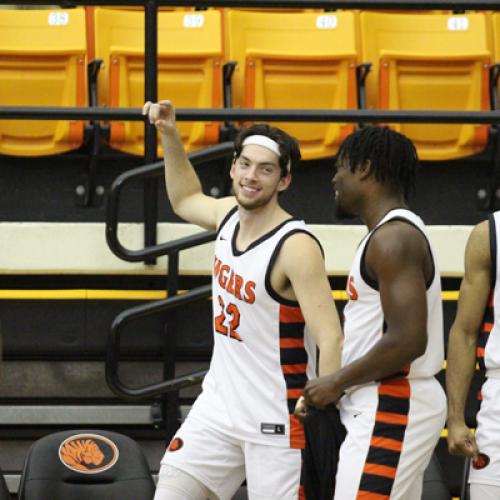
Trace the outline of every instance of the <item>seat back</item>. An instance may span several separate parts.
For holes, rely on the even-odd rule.
[[[158,13],[158,99],[170,99],[178,108],[222,108],[222,43],[221,12],[216,10],[202,12],[162,11]],[[95,57],[104,61],[106,67],[100,72],[99,85],[99,104],[113,107],[142,107],[144,100],[144,14],[136,11],[96,8],[94,12],[95,20]],[[115,122],[111,124],[110,144],[114,148],[137,155],[144,155],[144,124],[140,122]],[[181,122],[178,127],[187,152],[218,142],[220,124],[199,122],[193,123]],[[158,155],[162,155],[159,143]]]
[[[0,10],[0,105],[9,106],[86,106],[86,52],[85,15],[83,7],[66,10],[61,9],[39,10]],[[17,156],[35,156],[56,154],[77,148],[83,143],[83,121],[46,121],[0,120],[0,153]]]
[[[226,48],[229,60],[237,61],[238,65],[233,77],[233,93],[234,105],[250,108],[331,109],[352,109],[357,107],[355,69],[357,61],[356,26],[354,13],[349,12],[327,13],[302,12],[298,13],[258,12],[228,9],[225,18]],[[299,140],[303,158],[308,159],[334,155],[342,139],[354,130],[353,124],[297,123],[275,123]]]
[[[392,110],[454,110],[471,111],[488,110],[490,106],[488,82],[491,54],[488,44],[486,19],[483,14],[452,15],[442,14],[393,14],[364,12],[360,15],[362,56],[363,62],[372,63],[372,69],[365,82],[368,107]],[[397,124],[391,126],[410,137],[416,145],[420,158],[426,160],[443,160],[467,156],[485,149],[488,137],[488,127],[484,125],[432,125]]]
[[[0,471],[0,500],[11,500],[11,497],[1,470]]]
[[[86,500],[90,498],[97,500],[147,500],[153,498],[155,489],[148,465],[141,450],[136,442],[126,436],[111,431],[81,430],[70,430],[47,435],[34,443],[28,452],[21,478],[19,500],[38,500],[42,499],[61,500]]]

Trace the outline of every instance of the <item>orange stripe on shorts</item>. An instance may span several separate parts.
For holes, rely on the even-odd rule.
[[[293,338],[281,338],[280,341],[280,348],[303,348],[304,346],[304,339],[302,338],[297,339]]]
[[[388,423],[389,424],[407,425],[408,421],[408,416],[406,415],[392,413],[384,412],[377,411],[376,416],[376,422]]]
[[[360,490],[357,495],[356,500],[390,500],[390,497],[387,495],[380,494],[362,490]]]
[[[364,469],[364,473],[372,474],[389,478],[394,479],[396,475],[396,468],[377,464],[366,463]]]
[[[394,439],[386,438],[382,437],[372,436],[371,440],[370,445],[379,448],[388,449],[394,451],[401,452],[402,448],[402,442]]]
[[[287,365],[281,365],[282,369],[283,374],[295,374],[306,373],[307,368],[307,364],[289,364]]]

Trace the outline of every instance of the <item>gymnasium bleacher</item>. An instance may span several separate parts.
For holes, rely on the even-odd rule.
[[[427,222],[442,273],[446,336],[455,314],[465,243],[472,226],[500,206],[500,152],[498,145],[495,65],[500,58],[500,1],[475,2],[474,11],[453,12],[451,0],[438,0],[419,11],[381,0],[372,0],[369,11],[347,0],[273,2],[251,9],[252,2],[219,1],[205,11],[208,1],[162,2],[126,6],[74,0],[70,8],[0,9],[0,444],[0,468],[13,498],[36,499],[28,494],[26,461],[31,444],[57,432],[62,441],[73,434],[120,433],[133,439],[154,477],[167,443],[199,391],[200,372],[208,367],[212,347],[210,304],[203,289],[192,303],[182,304],[184,292],[208,285],[212,258],[211,235],[203,235],[194,247],[200,229],[180,221],[171,211],[163,185],[160,146],[139,113],[144,99],[173,99],[185,145],[192,154],[205,192],[217,197],[229,193],[227,148],[215,146],[232,138],[239,125],[268,120],[267,110],[284,112],[276,123],[300,139],[304,160],[283,200],[284,207],[308,222],[324,246],[332,290],[340,310],[346,301],[345,282],[355,248],[366,229],[358,222],[337,222],[330,185],[334,156],[343,137],[362,123],[376,120],[407,133],[415,142],[423,161],[416,191],[409,204]],[[445,430],[436,452],[450,495],[460,494],[463,460],[446,454]],[[477,376],[468,402],[469,422],[473,425]],[[176,390],[160,382],[181,377]],[[156,42],[150,35],[151,25],[159,28]],[[179,295],[180,308],[165,299]],[[7,498],[0,475],[0,499]],[[18,7],[31,7],[34,2],[20,0]],[[80,497],[62,488],[65,498]],[[157,66],[151,63],[150,53],[157,54]],[[116,346],[117,330],[124,336]]]

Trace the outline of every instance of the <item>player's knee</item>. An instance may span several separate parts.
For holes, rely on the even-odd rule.
[[[160,469],[155,497],[154,500],[206,500],[211,494],[210,490],[201,482],[189,474],[175,467],[168,465],[162,465]]]

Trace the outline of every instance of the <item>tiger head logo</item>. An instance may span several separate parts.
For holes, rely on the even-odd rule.
[[[90,474],[100,473],[110,468],[117,462],[119,454],[118,449],[114,443],[109,439],[103,436],[94,434],[78,434],[68,438],[59,446],[59,458],[64,465],[75,472]]]

